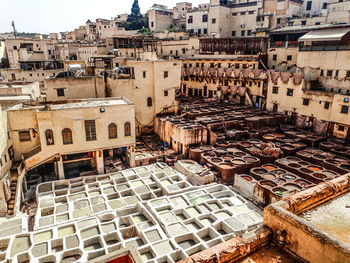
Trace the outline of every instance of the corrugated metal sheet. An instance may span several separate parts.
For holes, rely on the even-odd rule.
[[[344,35],[350,31],[350,27],[346,27],[348,28],[340,28],[328,29],[312,31],[309,32],[303,36],[299,38],[299,41],[339,41]]]

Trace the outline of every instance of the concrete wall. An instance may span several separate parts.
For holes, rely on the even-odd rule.
[[[46,100],[50,101],[74,99],[95,98],[105,98],[105,89],[104,80],[102,76],[94,76],[92,77],[88,77],[66,78],[48,79],[44,81],[44,87],[43,91],[46,95]],[[57,91],[60,87],[64,89],[64,96],[58,96]]]
[[[285,46],[287,47],[279,48],[269,48],[268,51],[268,68],[282,71],[286,71],[290,69],[292,66],[297,64],[297,60],[299,51],[299,47],[291,47]],[[292,60],[287,60],[287,56],[290,56],[288,55],[292,56]],[[277,56],[276,60],[273,60],[274,56],[275,55]]]
[[[192,38],[187,39],[189,40],[179,40],[175,41],[175,40],[166,41],[162,41],[161,50],[159,47],[157,54],[160,56],[169,56],[171,55],[185,57],[194,55],[199,53],[199,40],[196,36]]]
[[[149,10],[148,14],[149,22],[149,28],[154,32],[159,31],[164,29],[168,29],[173,22],[173,13],[164,14],[159,12],[156,10]],[[164,11],[167,12],[169,11]]]
[[[186,13],[186,31],[191,32],[198,34],[199,34],[199,31],[197,30],[200,30],[200,35],[207,34],[208,34],[209,10],[199,10],[197,11],[193,11]],[[203,22],[203,16],[206,15],[207,15],[207,22]],[[189,23],[188,21],[191,15],[192,17],[192,23]],[[205,30],[206,28],[207,32],[205,34]]]

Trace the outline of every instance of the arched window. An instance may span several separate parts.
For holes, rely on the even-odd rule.
[[[125,136],[131,136],[131,127],[130,122],[126,122],[124,125],[124,130]]]
[[[62,134],[63,142],[64,145],[71,144],[73,144],[72,136],[72,132],[71,129],[67,128],[66,128],[62,130]]]
[[[50,129],[46,130],[45,133],[46,141],[47,145],[54,145],[54,142],[53,131]]]
[[[110,123],[108,127],[109,139],[113,139],[117,138],[117,125],[114,123]]]
[[[152,99],[153,98],[149,97],[147,99],[147,105],[148,107],[152,107]]]

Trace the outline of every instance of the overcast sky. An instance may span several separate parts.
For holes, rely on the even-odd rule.
[[[111,18],[123,13],[129,13],[134,0],[0,0],[0,32],[12,32],[11,21],[15,21],[17,32],[24,32],[47,33],[54,32],[61,32],[70,31],[85,23],[87,19],[95,20],[97,18]],[[141,12],[144,13],[155,3],[166,5],[173,8],[176,2],[182,2],[182,0],[139,0]],[[191,0],[194,5],[201,3],[206,3],[211,1]]]

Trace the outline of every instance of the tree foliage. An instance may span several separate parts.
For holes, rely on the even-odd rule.
[[[134,0],[134,2],[131,9],[131,13],[128,17],[128,19],[127,21],[122,23],[121,26],[125,28],[127,30],[141,30],[145,28],[148,28],[148,20],[147,16],[143,16],[140,11],[140,6],[139,8],[138,0]]]
[[[138,2],[138,0],[134,0],[134,2],[131,9],[131,16],[133,17],[137,17],[141,16],[140,8]]]

